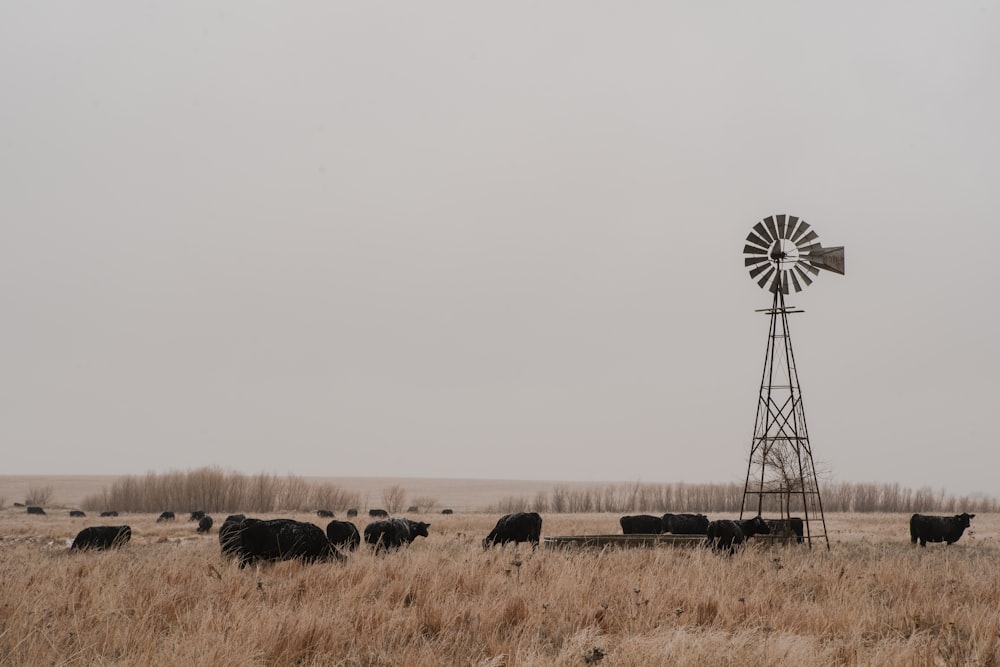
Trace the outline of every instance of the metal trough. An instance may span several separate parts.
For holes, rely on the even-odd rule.
[[[609,546],[624,548],[639,547],[673,546],[702,546],[706,540],[706,535],[641,534],[596,534],[586,535],[549,536],[543,538],[543,545],[547,547],[575,547],[602,548]],[[796,536],[788,537],[784,536],[761,534],[750,539],[748,543],[758,542],[766,545],[783,544],[796,544]]]

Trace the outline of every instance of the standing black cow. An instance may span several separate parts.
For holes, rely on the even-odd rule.
[[[221,552],[223,556],[234,556],[238,555],[240,549],[241,537],[240,525],[247,518],[242,514],[228,515],[221,525],[218,531]]]
[[[336,547],[341,549],[354,550],[360,545],[360,534],[356,526],[351,522],[345,521],[333,520],[326,526],[326,534],[330,542]]]
[[[444,515],[450,515],[454,513],[454,510],[450,508],[446,508],[441,510],[441,514]]]
[[[40,506],[32,506],[28,505],[26,509],[26,514],[42,515],[46,515],[44,509]]]
[[[700,514],[685,513],[677,514],[665,513],[662,518],[663,528],[663,532],[678,535],[702,535],[707,534],[708,527],[710,522],[706,515]]]
[[[296,559],[309,563],[318,561],[345,560],[345,556],[333,547],[321,528],[313,524],[287,519],[260,520],[250,518],[242,521],[239,526],[240,543],[237,554],[241,568],[259,561],[291,560]]]
[[[99,516],[102,517],[116,517],[118,516],[118,512],[113,510],[109,511],[102,511]]]
[[[765,521],[759,515],[754,518],[740,521],[726,520],[713,521],[708,524],[706,545],[720,551],[727,551],[731,554],[735,552],[736,547],[742,544],[755,534],[769,534],[770,530]]]
[[[90,549],[103,550],[115,547],[121,547],[130,541],[132,531],[128,525],[120,526],[94,526],[83,529],[78,533],[69,549]]]
[[[488,549],[495,544],[505,544],[509,542],[528,542],[532,544],[532,548],[536,548],[540,541],[542,522],[541,516],[535,512],[520,512],[506,515],[500,518],[494,528],[482,542],[484,550]]]
[[[156,521],[159,522],[171,521],[175,520],[175,516],[174,512],[170,511],[163,511],[159,516]]]
[[[69,512],[69,516],[77,518],[82,517],[86,517],[86,515],[83,511],[77,510],[72,510]]]
[[[210,530],[214,522],[210,515],[204,515],[199,521],[196,533],[208,533]]]
[[[346,513],[347,517],[354,517],[358,516],[358,510],[355,508],[349,508]]]
[[[317,509],[316,512],[317,516],[321,518],[334,518],[334,512],[330,510],[326,509]]]
[[[375,509],[369,509],[369,517],[374,518],[388,518],[389,514],[386,510],[377,508]]]
[[[200,521],[206,514],[204,510],[196,510],[191,512],[189,517],[189,521]]]
[[[421,536],[427,537],[430,523],[418,522],[403,518],[392,518],[369,523],[364,530],[364,538],[366,543],[372,545],[376,553],[382,550],[397,549],[412,543],[416,537]]]
[[[623,534],[659,534],[663,533],[663,523],[660,517],[649,515],[627,515],[621,517],[619,521],[622,528]]]
[[[790,538],[794,536],[797,543],[802,543],[804,535],[804,520],[800,517],[790,517],[786,519],[768,519],[766,522],[770,530],[770,534]]]
[[[964,513],[956,516],[936,516],[913,514],[910,520],[910,531],[911,543],[915,543],[919,540],[921,546],[925,547],[927,542],[945,542],[950,545],[958,541],[966,528],[970,527],[970,520],[975,517],[975,514]]]

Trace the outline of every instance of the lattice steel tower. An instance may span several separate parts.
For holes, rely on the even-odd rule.
[[[818,236],[805,221],[794,216],[773,215],[754,225],[744,248],[745,264],[760,286],[773,294],[772,307],[758,311],[770,315],[770,325],[753,437],[740,516],[747,512],[755,514],[778,513],[783,520],[801,513],[804,538],[811,548],[813,541],[822,538],[829,549],[829,543],[815,466],[807,429],[804,409],[788,323],[788,314],[804,312],[784,303],[790,287],[796,292],[803,290],[822,269],[844,275],[844,247],[822,248]]]

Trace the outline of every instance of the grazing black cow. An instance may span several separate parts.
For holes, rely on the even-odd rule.
[[[18,507],[16,508],[24,507],[26,506],[22,503],[18,502],[14,502],[13,505],[13,507]]]
[[[113,510],[109,511],[105,511],[101,512],[99,516],[102,517],[116,517],[118,516],[118,512]]]
[[[323,518],[334,518],[334,512],[330,510],[326,509],[317,509],[316,512],[317,516]]]
[[[970,520],[975,517],[975,514],[964,513],[956,516],[936,516],[913,514],[910,520],[910,531],[911,543],[915,543],[919,540],[921,546],[925,547],[927,542],[945,542],[950,545],[958,541],[966,528],[970,527]]]
[[[369,517],[374,518],[388,518],[389,514],[386,510],[382,509],[369,509]]]
[[[157,522],[174,521],[176,517],[174,512],[170,511],[163,511],[159,516],[156,521]]]
[[[191,512],[189,517],[189,521],[200,521],[206,514],[204,510],[196,510]]]
[[[484,550],[488,549],[495,544],[499,544],[528,542],[532,544],[532,548],[536,548],[540,541],[542,522],[541,516],[535,512],[519,512],[506,515],[500,518],[494,528],[482,542]]]
[[[26,511],[27,514],[42,515],[46,515],[46,514],[43,508],[39,506],[27,506]]]
[[[326,534],[331,544],[340,549],[354,550],[360,545],[360,534],[356,526],[352,522],[333,520],[326,526]]]
[[[345,556],[333,547],[321,528],[313,524],[287,519],[260,520],[249,518],[243,520],[239,526],[240,543],[237,554],[241,568],[259,561],[291,560],[296,559],[306,562],[345,560]]]
[[[700,514],[685,513],[677,514],[668,513],[663,515],[662,519],[663,527],[663,532],[678,535],[702,535],[707,534],[709,523],[707,516]]]
[[[622,528],[623,534],[659,534],[663,533],[663,523],[660,517],[649,515],[627,515],[620,518],[620,524]]]
[[[86,515],[83,511],[77,510],[71,510],[69,514],[70,517],[86,517]]]
[[[417,522],[404,518],[392,518],[369,523],[364,530],[365,543],[373,545],[375,552],[390,549],[397,549],[412,543],[416,537],[421,536],[427,537],[430,523]]]
[[[120,526],[94,526],[82,529],[76,536],[70,548],[75,549],[90,549],[103,550],[115,547],[120,547],[128,543],[131,537],[131,528],[127,525]]]
[[[355,508],[349,508],[346,513],[347,517],[354,517],[358,516],[358,510]]]
[[[222,556],[234,556],[238,555],[240,547],[240,525],[247,518],[242,514],[229,515],[220,526],[218,533]]]
[[[447,508],[441,510],[441,514],[445,515],[449,515],[454,513],[453,509]]]
[[[797,543],[802,543],[804,535],[804,523],[802,518],[798,517],[791,517],[786,519],[771,519],[765,520],[770,530],[770,534],[790,538],[794,536]]]
[[[726,520],[710,521],[707,532],[706,546],[711,547],[718,551],[727,551],[731,554],[735,552],[736,547],[742,544],[755,534],[769,534],[770,530],[766,522],[759,515],[754,518],[740,521]]]
[[[199,521],[196,533],[208,533],[214,523],[212,517],[208,515],[204,515]]]

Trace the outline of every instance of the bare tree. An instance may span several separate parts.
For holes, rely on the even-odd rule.
[[[38,485],[29,485],[25,501],[25,505],[30,505],[45,506],[50,504],[54,497],[54,488],[50,485],[36,486]]]
[[[406,498],[406,493],[404,488],[400,484],[395,484],[384,489],[382,493],[382,500],[384,509],[391,513],[397,513],[404,509]]]

